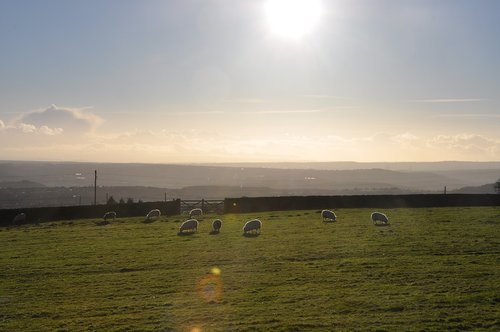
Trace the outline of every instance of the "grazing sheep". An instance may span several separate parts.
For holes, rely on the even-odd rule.
[[[328,221],[336,221],[336,216],[334,212],[329,210],[322,210],[321,213],[322,219],[323,217],[323,222]]]
[[[25,222],[26,220],[26,214],[24,213],[20,213],[15,216],[12,221],[12,224],[20,224]]]
[[[179,234],[186,232],[196,232],[198,227],[199,223],[196,219],[190,219],[185,221],[180,225],[179,230]]]
[[[108,212],[106,212],[103,217],[103,220],[106,221],[109,219],[111,219],[115,220],[116,218],[116,212],[112,211]]]
[[[387,225],[388,223],[388,218],[385,214],[378,212],[374,212],[371,214],[371,218],[374,224],[379,224],[380,221],[380,224]]]
[[[257,219],[252,219],[254,220],[247,221],[244,226],[243,229],[244,235],[249,233],[251,232],[255,233],[260,234],[262,223],[261,221]]]
[[[213,221],[212,226],[213,232],[219,233],[217,232],[219,232],[222,225],[222,221],[219,219],[217,219]]]
[[[192,209],[189,213],[190,218],[192,218],[196,216],[202,216],[203,214],[203,212],[201,208],[196,208]]]
[[[157,219],[161,216],[161,213],[159,209],[152,209],[147,215],[145,221],[151,221]]]

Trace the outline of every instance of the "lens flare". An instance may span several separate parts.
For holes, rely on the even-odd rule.
[[[217,267],[213,267],[210,272],[215,275],[219,275],[221,274],[221,270]]]
[[[219,301],[222,297],[223,291],[223,284],[222,280],[220,276],[222,271],[217,267],[213,267],[205,276],[200,279],[197,285],[197,291],[200,297],[206,301],[210,303]]]

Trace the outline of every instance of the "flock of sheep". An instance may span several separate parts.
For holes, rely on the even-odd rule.
[[[180,225],[178,234],[196,233],[200,222],[194,217],[201,217],[203,213],[202,209],[198,208],[190,210],[189,219],[185,221]],[[260,234],[262,223],[259,219],[253,219],[248,221],[244,224],[243,231],[243,235],[254,234]],[[378,212],[373,212],[371,215],[371,219],[374,225],[388,225],[388,218],[385,214]],[[324,222],[333,222],[337,220],[336,214],[330,210],[322,210],[321,215]],[[146,216],[144,222],[151,222],[157,219],[162,215],[159,209],[152,209]],[[212,230],[211,234],[215,234],[219,233],[223,222],[219,219],[215,219],[212,223]],[[23,223],[26,219],[26,214],[22,213],[14,216],[13,224]],[[112,211],[105,213],[103,217],[104,221],[113,220],[117,217],[116,212]]]
[[[371,219],[374,225],[388,225],[389,219],[388,221],[388,217],[384,214],[380,212],[373,212],[371,215]],[[328,221],[332,222],[336,221],[337,218],[334,212],[330,210],[322,210],[321,213],[322,219],[323,217],[323,222],[327,222]]]
[[[199,208],[195,208],[190,211],[189,215],[189,219],[185,221],[180,225],[178,234],[183,234],[197,232],[199,221],[193,217],[203,216],[203,211]],[[243,228],[243,235],[255,233],[259,235],[262,226],[262,222],[257,219],[253,219],[247,222],[246,222]],[[219,219],[215,219],[212,223],[212,229],[211,234],[215,234],[219,233],[222,226],[222,221]]]

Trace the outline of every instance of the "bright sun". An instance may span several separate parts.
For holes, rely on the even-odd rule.
[[[319,21],[322,11],[320,0],[268,0],[265,8],[268,20],[272,33],[280,37],[291,39],[299,39],[313,30]]]

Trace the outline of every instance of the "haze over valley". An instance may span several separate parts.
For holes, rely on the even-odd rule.
[[[106,197],[113,196],[117,201],[121,198],[148,201],[179,198],[186,199],[222,199],[227,197],[258,196],[324,195],[382,194],[442,193],[446,185],[448,192],[479,193],[494,193],[493,184],[500,176],[500,162],[479,163],[467,162],[412,163],[358,163],[348,162],[316,163],[249,163],[202,165],[87,163],[65,162],[35,162],[1,161],[0,166],[0,207],[91,204],[93,198],[94,170],[97,170],[98,203],[106,203]]]

